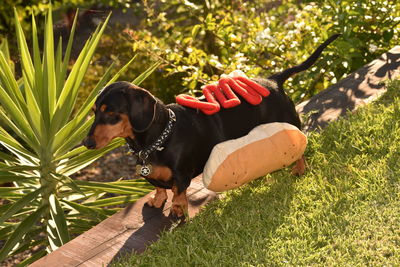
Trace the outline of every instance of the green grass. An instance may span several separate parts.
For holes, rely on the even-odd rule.
[[[159,241],[149,247],[145,253],[124,258],[113,266],[295,266],[400,266],[400,89],[400,81],[389,85],[389,90],[380,100],[369,106],[358,110],[347,118],[331,124],[321,133],[313,133],[309,138],[309,144],[306,154],[308,165],[307,173],[301,177],[293,177],[287,169],[274,173],[240,188],[227,193],[225,199],[212,203],[188,224],[171,232],[165,232]]]

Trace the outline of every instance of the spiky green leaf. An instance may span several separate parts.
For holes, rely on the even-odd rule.
[[[0,252],[0,261],[3,261],[16,245],[19,243],[26,233],[30,231],[35,224],[40,218],[47,207],[43,206],[39,208],[20,223],[13,233],[6,242],[2,248]]]

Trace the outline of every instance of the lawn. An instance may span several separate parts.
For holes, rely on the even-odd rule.
[[[233,191],[228,192],[222,200],[211,203],[196,217],[184,226],[163,234],[159,241],[149,247],[146,252],[140,255],[129,255],[113,266],[312,266],[400,266],[400,86],[400,82],[395,82],[390,85],[387,93],[375,103],[361,109],[347,117],[331,124],[320,133],[312,133],[309,137],[309,144],[306,154],[308,165],[307,173],[300,177],[291,176],[289,169],[276,172]]]

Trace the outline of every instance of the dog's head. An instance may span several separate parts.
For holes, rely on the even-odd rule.
[[[88,149],[98,149],[104,147],[117,137],[132,138],[133,140],[135,132],[142,132],[147,130],[153,122],[156,110],[157,99],[147,91],[127,82],[116,82],[104,88],[97,98],[93,110],[95,114],[94,122],[88,134],[83,143]]]

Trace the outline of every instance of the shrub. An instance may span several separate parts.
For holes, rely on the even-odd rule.
[[[0,6],[0,36],[3,35],[8,36],[14,34],[9,31],[14,25],[14,21],[13,16],[9,15],[13,13],[13,9],[16,8],[18,12],[20,19],[24,21],[29,22],[31,15],[42,15],[48,9],[50,1],[53,4],[52,8],[56,8],[67,9],[79,7],[90,7],[94,5],[99,5],[115,7],[129,8],[131,4],[130,5],[130,0],[121,0],[117,1],[101,0],[55,0],[51,1],[47,0],[3,0]],[[25,29],[29,29],[29,24],[22,25]]]
[[[132,202],[149,191],[147,183],[140,181],[118,181],[107,183],[80,181],[73,181],[70,176],[107,152],[123,143],[122,139],[117,140],[99,151],[90,151],[79,145],[94,119],[86,119],[99,90],[117,79],[123,70],[132,63],[133,59],[113,77],[110,75],[113,64],[108,68],[81,107],[72,115],[79,89],[88,69],[96,47],[108,21],[99,26],[87,42],[71,68],[69,68],[69,61],[76,21],[74,22],[64,56],[62,54],[62,40],[54,47],[51,7],[47,14],[44,36],[43,53],[39,50],[38,34],[35,20],[32,16],[32,55],[30,52],[15,10],[16,33],[21,62],[22,78],[16,80],[10,60],[6,42],[0,46],[0,117],[3,124],[0,127],[0,143],[8,153],[0,152],[0,183],[12,183],[12,187],[0,187],[0,198],[4,204],[0,208],[0,240],[7,240],[0,251],[0,262],[6,257],[37,246],[45,246],[49,252],[68,242],[72,236],[88,229],[119,209],[102,209],[102,207]],[[156,63],[132,82],[139,85],[158,65]],[[23,263],[26,264],[46,254],[46,250],[41,250]],[[105,193],[114,193],[120,195],[104,199]]]
[[[389,49],[398,42],[400,3],[385,0],[367,1],[287,1],[283,3],[278,1],[188,1],[174,0],[170,1],[143,1],[143,4],[137,4],[136,9],[144,8],[147,16],[140,25],[128,30],[132,40],[134,50],[144,52],[152,60],[162,58],[164,62],[164,76],[174,77],[175,83],[164,86],[160,81],[159,91],[169,90],[173,95],[187,90],[196,95],[201,85],[217,79],[220,74],[229,72],[235,69],[241,69],[251,77],[268,75],[299,63],[306,59],[315,48],[332,34],[343,33],[342,37],[329,46],[313,68],[290,79],[287,83],[288,92],[296,102],[306,99],[320,91]]]

